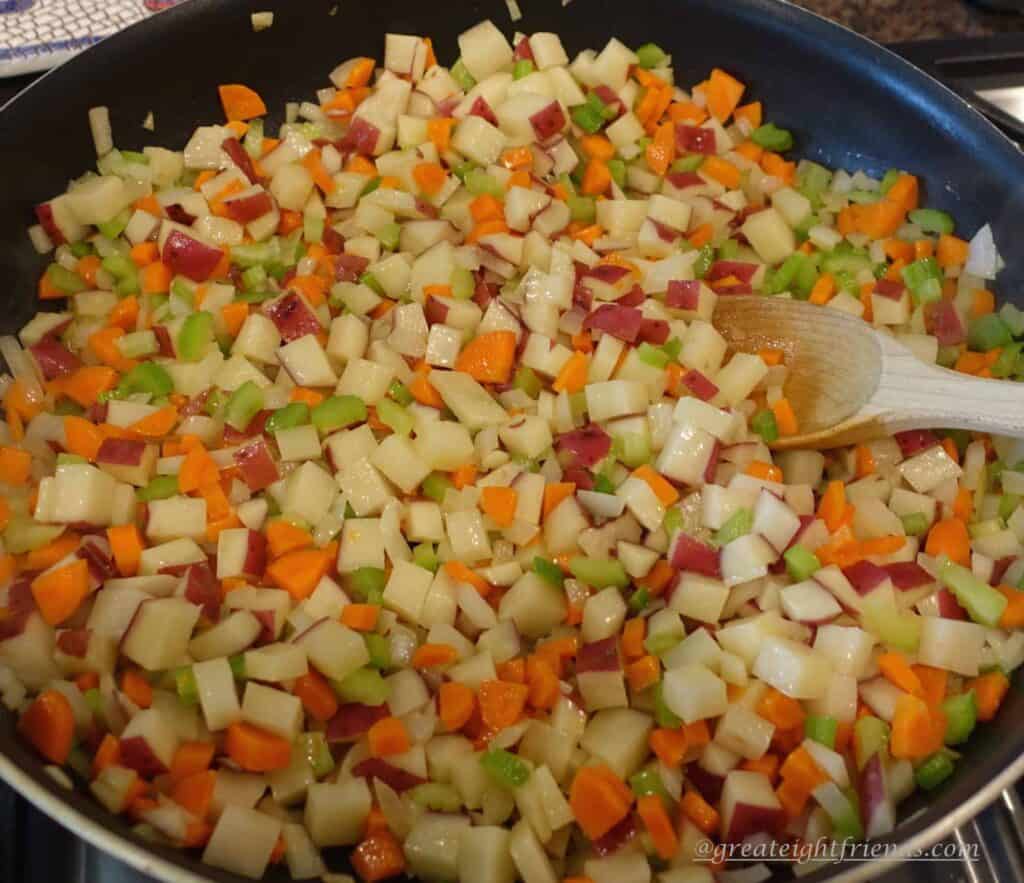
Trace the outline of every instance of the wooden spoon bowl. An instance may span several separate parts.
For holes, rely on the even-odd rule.
[[[779,438],[771,447],[778,449],[839,447],[906,430],[929,428],[964,429],[1024,438],[1024,384],[973,377],[921,361],[892,336],[874,329],[862,320],[839,311],[789,299],[758,296],[724,296],[717,301],[715,326],[735,349],[752,353],[769,346],[783,351],[789,372],[784,391],[794,410],[801,431],[798,435]]]

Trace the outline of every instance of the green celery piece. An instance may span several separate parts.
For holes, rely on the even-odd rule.
[[[699,251],[698,257],[694,263],[694,273],[696,278],[703,279],[707,274],[715,260],[715,253],[713,248],[710,243],[703,246]]]
[[[176,277],[172,280],[169,292],[170,296],[179,299],[191,309],[194,303],[195,289],[193,285],[182,277]]]
[[[857,766],[859,770],[863,770],[867,763],[874,754],[886,748],[888,744],[890,732],[889,724],[879,718],[869,715],[857,719],[854,725],[854,744]]]
[[[393,251],[398,250],[401,232],[401,228],[399,224],[395,222],[391,222],[382,226],[378,232],[377,237],[385,249]]]
[[[94,716],[101,716],[103,708],[103,698],[99,688],[90,688],[83,693],[83,697],[87,705]]]
[[[237,654],[228,658],[229,666],[231,669],[233,678],[238,681],[242,681],[247,679],[247,674],[244,654]]]
[[[268,275],[265,268],[261,265],[255,265],[242,272],[242,280],[243,288],[247,291],[259,291],[265,288],[268,279]]]
[[[403,408],[392,400],[386,398],[380,400],[377,404],[377,414],[382,423],[386,424],[397,434],[406,436],[410,435],[415,424],[413,417]]]
[[[303,240],[307,243],[318,243],[322,241],[325,224],[324,218],[306,214],[303,218]],[[384,244],[383,234],[379,238]]]
[[[453,813],[461,810],[463,803],[458,790],[453,785],[431,782],[427,782],[411,789],[408,793],[414,803],[423,808],[431,811]]]
[[[165,369],[159,364],[152,362],[143,362],[133,368],[123,376],[117,388],[118,396],[125,396],[141,393],[147,393],[156,398],[167,396],[173,391],[173,382]]]
[[[953,234],[956,225],[951,215],[935,209],[919,209],[909,213],[909,220],[918,226],[926,233]]]
[[[916,784],[924,790],[933,790],[952,775],[954,771],[954,762],[946,751],[940,750],[923,761],[915,770],[914,776]]]
[[[85,458],[78,455],[66,453],[58,453],[56,460],[57,465],[87,464],[88,460]]]
[[[1000,378],[1007,378],[1014,374],[1018,364],[1024,351],[1024,343],[1016,342],[1004,346],[998,358],[991,368],[993,377]]]
[[[226,423],[239,432],[243,431],[262,408],[264,400],[263,391],[252,381],[246,381],[233,392],[226,405],[224,418]]]
[[[999,507],[999,518],[1005,522],[1011,517],[1021,503],[1021,497],[1014,494],[1002,494],[1000,498]]]
[[[547,582],[556,587],[561,588],[564,583],[564,575],[560,567],[556,564],[548,559],[539,556],[535,556],[532,563],[532,569]]]
[[[376,593],[382,593],[387,581],[387,577],[384,570],[376,567],[366,566],[357,569],[350,574],[351,585],[356,594],[365,599]]]
[[[432,543],[422,543],[417,545],[413,549],[413,561],[416,565],[432,572],[436,572],[440,563]]]
[[[357,702],[365,705],[378,706],[386,702],[390,694],[390,685],[383,677],[377,669],[370,667],[363,667],[351,673],[343,680],[334,684],[339,696],[346,702]]]
[[[642,588],[633,593],[628,602],[628,606],[631,611],[639,613],[646,609],[650,602],[650,596],[647,588]]]
[[[751,429],[762,438],[765,443],[769,444],[777,440],[779,436],[779,432],[776,419],[774,413],[769,409],[762,409],[755,414],[751,420]]]
[[[623,566],[617,559],[601,559],[581,557],[574,557],[569,560],[569,568],[575,578],[588,585],[601,589],[612,586],[619,588],[624,588],[629,585],[630,579]]]
[[[503,201],[505,196],[504,187],[498,182],[496,178],[480,168],[476,168],[467,173],[465,180],[465,185],[468,191],[474,196],[489,195]]]
[[[819,559],[805,547],[797,543],[788,549],[783,556],[788,573],[794,581],[801,582],[810,578],[821,566]]]
[[[750,137],[759,147],[775,152],[783,152],[792,149],[794,142],[791,132],[778,127],[773,123],[768,123],[759,127],[752,132]]]
[[[640,433],[624,433],[613,438],[613,452],[625,465],[631,468],[636,468],[649,462],[651,455],[650,441],[647,435]]]
[[[323,733],[319,732],[307,732],[300,735],[298,744],[302,753],[310,765],[315,778],[321,779],[329,774],[335,767],[334,759],[329,746]]]
[[[672,337],[661,346],[661,350],[672,360],[676,360],[681,352],[682,346],[682,341],[677,337]]]
[[[372,289],[377,294],[381,296],[386,295],[383,287],[375,275],[369,272],[364,272],[358,279],[359,283],[363,284]]]
[[[806,256],[799,252],[795,252],[787,258],[779,268],[771,275],[767,284],[767,290],[773,294],[788,290],[802,269],[807,260]]]
[[[878,202],[882,198],[882,194],[878,191],[868,190],[851,190],[847,195],[849,201],[855,204],[870,204]]]
[[[159,350],[159,344],[153,331],[145,330],[126,334],[117,340],[117,346],[121,354],[127,358],[138,359],[150,355],[156,354]]]
[[[433,472],[421,483],[421,490],[423,495],[437,503],[443,502],[447,490],[453,488],[453,484],[445,474],[440,472]]]
[[[214,318],[212,314],[205,311],[200,311],[187,316],[178,334],[177,341],[177,351],[180,358],[185,361],[194,362],[202,360],[206,355],[214,336]]]
[[[891,188],[903,174],[901,170],[895,169],[889,169],[886,172],[881,181],[880,187],[882,194],[887,194]]]
[[[939,557],[938,568],[938,579],[952,591],[960,605],[964,607],[973,621],[992,628],[996,627],[1007,604],[1007,599],[995,589],[980,580],[968,569],[954,563],[944,555]]]
[[[658,67],[667,61],[668,56],[662,48],[654,43],[646,43],[638,48],[635,53],[638,59],[638,63],[641,68],[648,69],[653,69]]]
[[[669,355],[659,348],[643,341],[637,348],[637,357],[646,364],[658,369],[662,369],[666,368],[671,360]]]
[[[629,786],[637,797],[641,797],[655,795],[667,801],[672,800],[656,768],[648,767],[637,772],[629,778]]]
[[[406,407],[414,402],[414,398],[411,393],[405,385],[396,379],[391,384],[388,391],[388,396],[402,407]]]
[[[668,707],[664,701],[662,689],[662,684],[660,681],[655,685],[654,692],[654,705],[655,719],[658,726],[662,728],[675,729],[682,725],[682,720],[673,713]]]
[[[364,639],[370,658],[369,665],[375,669],[381,670],[385,670],[390,667],[391,661],[390,642],[386,636],[371,632],[364,634]]]
[[[596,202],[593,197],[569,195],[567,202],[570,212],[571,220],[588,224],[593,223],[596,217]]]
[[[93,246],[88,242],[84,241],[80,241],[71,244],[69,247],[71,252],[74,257],[79,259],[94,253]]]
[[[450,74],[460,88],[467,92],[476,85],[476,81],[469,72],[461,58],[458,58],[450,69]]]
[[[115,253],[109,255],[102,260],[102,268],[117,279],[128,278],[137,274],[137,269],[134,263],[125,254]]]
[[[178,486],[177,475],[163,475],[152,478],[146,486],[138,489],[135,496],[139,501],[144,502],[169,498],[178,494]]]
[[[55,288],[64,294],[72,295],[87,290],[89,286],[78,274],[54,262],[47,267],[46,275]]]
[[[102,235],[110,239],[116,239],[122,234],[130,220],[132,215],[132,209],[124,209],[113,218],[105,222],[98,224],[97,228]]]
[[[970,349],[981,352],[986,352],[1012,343],[1012,335],[1009,329],[998,314],[992,313],[971,320],[969,324],[967,343]]]
[[[521,366],[517,369],[514,379],[513,384],[515,388],[521,390],[532,398],[537,398],[543,388],[541,381],[532,368],[525,366]]]
[[[237,245],[231,247],[231,262],[245,269],[255,266],[269,264],[280,259],[280,240],[275,237],[265,242]]]
[[[671,538],[675,532],[682,528],[683,520],[683,515],[681,511],[678,507],[671,507],[667,511],[662,525],[668,536]]]
[[[822,165],[812,162],[806,161],[801,164],[798,180],[798,190],[811,201],[814,208],[819,208],[821,201],[821,195],[829,186],[832,180],[833,173]]]
[[[522,79],[532,73],[536,70],[534,63],[529,59],[518,59],[513,66],[513,79],[518,80]]]
[[[830,813],[833,830],[833,838],[840,843],[846,840],[864,840],[863,826],[861,822],[856,792],[851,788],[843,792],[845,804],[833,817]]]
[[[471,271],[463,267],[456,267],[453,271],[451,276],[450,283],[453,297],[460,300],[469,300],[473,298],[476,288],[476,281]]]
[[[626,165],[624,161],[618,158],[614,158],[607,161],[607,166],[613,180],[618,187],[622,188],[626,186]]]
[[[264,128],[263,120],[259,118],[249,121],[249,127],[243,139],[243,146],[252,159],[258,159],[262,154],[263,150]]]
[[[917,304],[933,301],[941,297],[942,282],[944,277],[936,259],[932,257],[915,261],[902,269],[901,274],[904,283],[910,290]]]
[[[310,408],[305,402],[292,402],[287,405],[273,412],[267,419],[265,426],[265,432],[272,433],[304,425],[310,422]]]
[[[718,545],[723,546],[742,536],[749,534],[753,526],[753,511],[744,507],[736,511],[722,526],[715,534],[714,539]]]
[[[481,754],[480,762],[485,771],[492,780],[501,787],[511,789],[521,786],[527,782],[530,776],[530,769],[525,762],[515,755],[505,749],[491,749]]]
[[[957,694],[948,698],[943,702],[941,707],[947,721],[947,725],[944,742],[948,745],[957,745],[966,742],[973,731],[977,721],[977,707],[976,698],[972,689],[964,693]]]
[[[575,107],[571,109],[570,114],[572,121],[584,131],[590,134],[595,134],[601,129],[605,122],[605,118],[603,112],[594,108],[591,104],[583,104]]]
[[[1019,337],[1024,336],[1024,311],[1009,303],[1004,303],[999,312],[1000,317],[1011,331],[1014,337]]]
[[[693,172],[697,171],[702,165],[706,157],[700,154],[691,154],[674,160],[670,168],[670,172],[674,174],[678,173]]]
[[[830,749],[834,749],[838,727],[838,721],[834,717],[822,715],[808,715],[805,720],[805,737],[824,745]]]
[[[594,476],[594,491],[598,493],[613,494],[615,493],[616,488],[610,478],[602,473],[599,473]]]
[[[323,400],[312,409],[310,416],[313,424],[322,435],[359,423],[365,422],[368,416],[368,412],[365,402],[356,395],[336,395]]]
[[[732,260],[739,256],[739,243],[734,239],[729,238],[720,244],[717,256],[719,260]]]
[[[178,696],[181,702],[186,705],[196,705],[199,701],[199,696],[197,683],[193,670],[191,666],[187,666],[178,669],[175,673],[175,683]]]
[[[930,524],[926,514],[917,512],[919,513],[910,513],[901,517],[901,520],[906,534],[910,536],[921,536],[928,531]]]

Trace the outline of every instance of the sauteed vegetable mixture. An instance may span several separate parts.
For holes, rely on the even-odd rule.
[[[340,879],[343,852],[365,882],[399,875],[463,883],[710,882],[709,845],[769,838],[796,843],[871,837],[894,829],[899,802],[954,775],[958,746],[995,713],[1024,654],[1024,444],[958,432],[914,431],[835,452],[771,452],[772,442],[797,432],[782,351],[731,352],[713,322],[717,299],[739,293],[798,298],[864,318],[928,360],[984,377],[1022,378],[1024,315],[990,293],[1001,263],[989,228],[960,237],[949,214],[926,207],[914,170],[890,170],[880,178],[788,158],[796,140],[732,73],[715,68],[701,82],[676,84],[670,55],[654,43],[632,48],[615,39],[570,61],[556,34],[507,37],[487,21],[459,37],[460,58],[446,68],[423,37],[387,34],[383,62],[357,57],[338,66],[314,101],[288,106],[286,124],[271,132],[260,94],[243,84],[219,87],[226,120],[199,126],[183,149],[116,150],[105,108],[91,112],[97,167],[39,206],[31,240],[51,261],[37,284],[45,309],[0,347],[7,364],[0,431],[0,690],[21,734],[66,782],[64,768],[145,837],[201,852],[206,863],[257,879],[279,862],[296,878]]]

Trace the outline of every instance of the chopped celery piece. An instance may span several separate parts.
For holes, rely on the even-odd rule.
[[[450,284],[452,291],[452,296],[461,300],[469,300],[474,296],[476,288],[476,281],[471,271],[463,267],[456,267],[451,274]]]
[[[265,242],[236,245],[231,248],[231,262],[243,268],[247,268],[258,265],[266,265],[280,259],[280,242],[276,237]]]
[[[1005,345],[996,361],[991,368],[992,376],[998,378],[1004,378],[1009,377],[1016,372],[1021,356],[1024,351],[1024,343],[1017,342]]]
[[[906,534],[910,536],[921,536],[929,530],[930,523],[927,517],[924,513],[916,512],[918,513],[910,513],[900,517]]]
[[[710,243],[701,247],[697,258],[693,266],[694,274],[697,279],[703,279],[707,274],[715,260],[715,253],[713,248]]]
[[[719,247],[717,256],[719,260],[731,260],[738,257],[740,245],[735,239],[726,239]]]
[[[93,778],[92,769],[92,756],[80,745],[74,745],[70,751],[65,761],[65,765],[76,775],[84,781],[88,781]]]
[[[436,572],[440,563],[432,543],[422,543],[417,545],[413,549],[413,561],[416,565],[432,572]]]
[[[838,721],[834,717],[822,715],[808,715],[805,720],[805,737],[824,745],[830,749],[834,749],[838,726]]]
[[[651,455],[650,441],[647,435],[643,433],[625,433],[613,438],[613,452],[625,465],[631,468],[636,468],[649,462]]]
[[[246,381],[233,392],[226,405],[224,418],[226,423],[237,431],[242,432],[263,407],[264,398],[263,391],[252,381]]]
[[[867,255],[841,251],[837,249],[825,255],[821,265],[822,270],[833,274],[844,273],[854,277],[862,271],[872,269],[872,264]],[[851,282],[856,286],[855,278]]]
[[[667,509],[662,525],[668,536],[670,537],[682,527],[683,519],[683,513],[676,507]]]
[[[376,176],[366,183],[360,193],[360,198],[370,194],[377,190],[380,186],[381,180],[380,176]]]
[[[648,768],[639,771],[629,778],[629,786],[637,797],[656,795],[667,801],[671,799],[657,770],[653,768]]]
[[[871,715],[867,715],[857,719],[854,725],[854,744],[857,766],[861,771],[873,755],[882,750],[888,745],[890,730],[889,724],[882,720]]]
[[[1004,522],[1010,518],[1021,502],[1021,497],[1014,494],[1002,494],[1000,497],[998,515]]]
[[[413,396],[406,386],[396,379],[391,384],[388,391],[389,397],[401,406],[405,407],[411,404],[414,400]]]
[[[368,416],[368,410],[363,400],[355,395],[330,396],[318,404],[311,411],[311,421],[320,433],[324,434],[359,423],[365,422]]]
[[[654,690],[655,719],[658,726],[662,728],[676,729],[682,725],[683,721],[669,709],[663,698],[662,685],[659,681]],[[680,639],[677,635],[666,635],[662,634],[654,637],[671,637],[674,643],[667,646],[671,647],[678,643]],[[651,652],[655,652],[645,642],[645,648]]]
[[[833,808],[833,812],[829,813],[832,824],[832,835],[834,840],[841,843],[847,840],[854,840],[858,841],[864,839],[864,831],[860,816],[858,794],[853,788],[848,788],[843,792],[844,804]]]
[[[953,218],[947,213],[933,209],[919,209],[909,213],[909,222],[918,225],[925,233],[952,234],[955,227]]]
[[[783,555],[787,571],[793,580],[801,582],[806,580],[822,566],[816,555],[798,543],[790,547]]]
[[[570,113],[571,119],[581,129],[589,134],[594,134],[600,130],[606,121],[602,110],[596,108],[590,103],[573,107]]]
[[[719,545],[723,546],[742,536],[749,534],[753,526],[753,513],[751,509],[741,508],[731,515],[714,536],[714,541]]]
[[[87,459],[78,455],[66,453],[58,453],[56,460],[57,465],[85,464],[89,463]]]
[[[467,92],[476,85],[476,81],[469,72],[461,58],[458,58],[450,69],[450,74],[460,88]]]
[[[240,681],[245,680],[247,676],[244,654],[237,654],[228,658],[229,666],[231,668],[233,679]]]
[[[518,787],[526,783],[530,776],[530,769],[525,762],[507,750],[501,749],[490,749],[481,755],[480,762],[486,773],[496,784],[509,789]]]
[[[147,393],[156,398],[169,395],[173,390],[173,382],[167,372],[161,365],[151,362],[143,362],[130,370],[127,374],[123,376],[117,388],[118,393],[121,397],[139,393]]]
[[[1012,304],[1006,302],[999,311],[999,315],[1015,337],[1019,337],[1024,336],[1024,312]]]
[[[935,258],[925,258],[913,262],[902,269],[901,274],[904,282],[910,290],[915,302],[919,304],[932,302],[941,298],[942,284],[944,276]]]
[[[752,132],[750,137],[752,141],[762,148],[775,152],[782,152],[790,150],[794,144],[792,134],[787,130],[779,128],[773,123],[768,123],[759,127]]]
[[[247,291],[255,291],[262,290],[267,284],[268,275],[265,268],[261,265],[257,265],[246,269],[242,274],[242,280],[243,288]]]
[[[881,181],[880,187],[882,194],[887,194],[894,184],[898,181],[902,174],[901,170],[895,169],[889,169],[886,172]]]
[[[614,494],[616,489],[614,484],[612,482],[605,474],[600,473],[594,476],[594,486],[593,490],[598,493]]]
[[[465,186],[473,196],[490,195],[500,200],[504,200],[505,192],[503,186],[491,175],[478,167],[467,173],[465,180]]]
[[[375,275],[369,272],[364,272],[359,278],[359,282],[370,288],[377,294],[381,296],[386,295],[383,287]]]
[[[630,579],[623,566],[617,559],[600,559],[580,557],[574,557],[569,560],[569,568],[575,578],[588,585],[601,589],[612,586],[622,588],[629,585]]]
[[[591,197],[569,195],[567,202],[570,212],[571,220],[588,224],[593,223],[596,217],[596,201]]]
[[[110,239],[117,239],[124,231],[132,216],[132,210],[126,209],[108,221],[98,224],[97,228],[102,235]]]
[[[54,413],[59,416],[79,416],[84,413],[84,409],[76,403],[69,399],[65,398],[60,398],[54,406]]]
[[[204,311],[190,314],[185,320],[177,336],[177,351],[180,358],[185,361],[195,362],[204,358],[213,339],[214,327],[214,318],[211,313]]]
[[[977,722],[977,707],[976,698],[972,689],[968,691],[949,697],[942,703],[941,708],[947,720],[947,726],[944,740],[947,745],[956,745],[967,741]]]
[[[300,735],[298,744],[301,752],[308,762],[315,777],[321,779],[330,773],[335,768],[335,762],[329,746],[323,733],[319,732],[307,732]]]
[[[520,59],[515,62],[513,69],[513,79],[518,80],[527,76],[536,70],[534,63],[529,59]]]
[[[914,774],[915,783],[924,790],[931,790],[937,787],[951,776],[954,770],[954,764],[947,751],[941,750],[929,757],[916,768]]]
[[[272,433],[304,425],[310,422],[310,408],[305,402],[292,402],[285,406],[275,411],[268,417],[265,426],[265,432]]]
[[[665,369],[671,360],[669,356],[663,350],[643,341],[637,348],[636,352],[639,359],[645,363],[655,368],[660,369]]]
[[[51,284],[59,291],[64,294],[75,294],[87,290],[89,286],[78,274],[54,262],[47,269],[46,274]]]
[[[186,666],[178,669],[175,673],[175,681],[176,691],[180,701],[187,705],[197,705],[199,700],[198,688],[195,676],[191,666]]]
[[[364,639],[370,658],[369,665],[375,669],[382,670],[387,669],[391,664],[390,642],[386,636],[371,632],[369,633],[364,633]]]
[[[774,413],[769,409],[762,409],[756,413],[751,420],[751,428],[755,433],[759,435],[766,444],[770,444],[777,440],[779,436],[779,432],[776,419]]]
[[[701,167],[706,157],[700,154],[691,154],[677,159],[672,164],[670,168],[670,173],[676,173],[695,172]]]
[[[80,241],[71,244],[69,247],[73,256],[80,259],[81,258],[93,254],[94,250],[91,244],[85,241]]]
[[[631,611],[638,613],[646,609],[650,602],[650,596],[647,588],[642,588],[632,594],[627,605]]]
[[[672,337],[663,344],[660,348],[671,360],[676,360],[678,357],[682,349],[682,341],[677,337]]]
[[[325,224],[324,218],[310,215],[305,215],[303,219],[303,240],[307,243],[318,243],[322,241]],[[383,244],[383,234],[380,238]]]
[[[390,694],[390,685],[383,677],[377,669],[370,667],[363,667],[346,676],[342,681],[334,683],[335,688],[341,698],[346,702],[357,702],[365,705],[378,706],[386,702]]]
[[[159,351],[159,344],[153,330],[144,330],[123,335],[117,341],[117,345],[122,357],[136,359],[155,354]]]
[[[249,127],[245,135],[242,143],[246,151],[253,159],[257,159],[262,155],[263,149],[264,129],[263,120],[258,118],[249,122]]]
[[[195,294],[194,287],[182,277],[176,277],[172,282],[170,288],[170,296],[180,299],[185,304],[191,309],[194,303],[194,298]]]
[[[99,689],[95,687],[87,690],[83,693],[83,697],[92,714],[97,716],[102,713],[103,705],[103,698]]]
[[[453,785],[431,782],[415,786],[408,792],[413,802],[419,806],[431,811],[451,813],[458,812],[462,807],[462,800],[458,790]]]
[[[645,69],[652,69],[658,67],[667,61],[668,56],[662,48],[654,43],[646,43],[638,48],[635,52],[637,56],[639,66]]]
[[[359,568],[352,573],[350,577],[352,589],[362,598],[366,599],[375,594],[382,594],[388,578],[384,570],[376,567],[367,566]]]
[[[177,475],[160,475],[151,479],[145,487],[139,488],[136,492],[136,498],[142,502],[164,499],[177,495],[178,491]]]
[[[878,202],[881,198],[881,194],[877,191],[867,190],[851,190],[847,196],[850,202],[857,204],[869,204]]]
[[[378,232],[377,237],[385,249],[394,251],[398,248],[400,239],[401,229],[398,223],[392,222],[382,226]]]
[[[943,554],[938,561],[938,576],[940,581],[952,591],[960,605],[964,607],[971,619],[981,624],[995,629],[1008,602],[1005,596],[979,579],[968,569],[954,563]]]
[[[115,253],[105,257],[102,262],[102,268],[112,275],[117,279],[127,278],[137,274],[137,267],[125,254]]]
[[[807,259],[802,253],[796,252],[788,257],[778,269],[768,277],[766,286],[769,293],[774,294],[788,290],[803,267]]]
[[[421,492],[428,498],[438,503],[443,502],[446,492],[454,486],[449,478],[443,473],[439,472],[433,472],[421,483]]]
[[[387,425],[397,434],[407,436],[411,433],[415,423],[414,418],[401,406],[389,399],[385,398],[380,400],[377,405],[377,414],[381,422]]]
[[[986,352],[1012,343],[1012,336],[1009,329],[998,314],[991,313],[971,320],[968,332],[968,347],[974,351]]]
[[[621,188],[626,186],[626,165],[624,161],[618,158],[614,158],[607,161],[607,167],[615,184]]]
[[[820,207],[821,196],[831,183],[833,174],[830,170],[814,162],[804,161],[801,165],[798,181],[798,188],[801,193],[810,200],[815,208]]]
[[[564,575],[560,567],[553,562],[540,556],[535,556],[532,563],[532,569],[547,582],[556,587],[561,588],[564,583]]]

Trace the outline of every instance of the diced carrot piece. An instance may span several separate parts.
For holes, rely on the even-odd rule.
[[[741,180],[740,170],[732,163],[722,158],[713,155],[707,157],[701,167],[701,171],[728,189],[736,189],[740,186]]]
[[[486,680],[481,683],[478,694],[481,716],[485,725],[493,730],[503,729],[516,723],[522,716],[529,693],[528,687],[524,684],[510,683],[498,680]]]
[[[238,84],[224,84],[217,87],[226,118],[230,121],[239,120],[243,121],[262,116],[267,113],[266,105],[258,93],[246,86]]]
[[[301,600],[307,598],[330,568],[333,562],[333,557],[325,547],[324,549],[302,549],[288,553],[274,560],[267,568],[266,573],[275,584],[289,592],[295,600]]]
[[[43,758],[59,766],[65,763],[73,745],[75,728],[74,716],[69,700],[57,690],[45,690],[37,696],[20,717],[18,724],[18,731],[35,749]]]
[[[880,654],[876,661],[880,671],[889,681],[902,690],[916,696],[923,696],[923,687],[917,675],[901,653],[894,651]]]
[[[454,118],[435,118],[429,120],[427,124],[427,131],[428,139],[433,143],[439,154],[442,154],[449,150],[452,130],[456,121]]]
[[[499,220],[504,221],[504,206],[498,199],[491,194],[484,193],[474,198],[469,206],[471,216],[477,225],[488,221]],[[442,286],[446,290],[442,292],[446,296],[451,296],[451,286]],[[424,295],[428,296],[436,292],[428,291],[432,286],[424,286]]]
[[[834,480],[829,482],[821,499],[817,513],[820,518],[825,521],[826,526],[830,532],[835,533],[841,525],[846,506],[846,497],[845,486],[842,481]]]
[[[51,625],[57,625],[69,619],[79,608],[89,592],[89,578],[88,563],[83,559],[79,559],[73,563],[42,573],[32,581],[31,590],[41,614],[46,622]]]
[[[542,509],[542,515],[545,518],[567,498],[575,492],[576,484],[569,482],[564,482],[560,483],[550,483],[545,486]]]
[[[942,234],[939,239],[936,254],[937,260],[941,268],[960,266],[966,263],[969,253],[969,244],[964,240],[948,234]]]
[[[516,490],[510,487],[492,486],[487,486],[482,489],[481,496],[481,507],[484,513],[491,517],[498,526],[504,528],[509,527],[514,521],[518,498]]]
[[[798,701],[783,694],[773,688],[769,688],[762,697],[756,708],[757,714],[780,729],[788,729],[799,726],[803,727],[806,716],[802,706]]]
[[[260,773],[287,768],[290,764],[292,747],[290,741],[251,724],[238,721],[228,726],[224,746],[227,755],[244,771]]]
[[[644,464],[633,471],[632,476],[640,479],[647,483],[661,504],[666,507],[670,506],[676,502],[680,497],[678,490],[666,479],[649,465]]]
[[[739,81],[721,69],[713,69],[705,87],[705,92],[708,108],[712,115],[721,122],[726,121],[733,113],[738,106],[746,87]]]
[[[570,790],[570,805],[577,823],[589,839],[595,840],[607,833],[628,814],[632,800],[632,795],[627,786],[608,767],[584,766],[575,775]]]
[[[672,859],[678,850],[679,842],[674,826],[668,815],[661,797],[657,795],[647,795],[638,799],[637,810],[652,840],[655,850],[664,861]]]
[[[661,595],[670,584],[675,577],[676,571],[666,559],[659,559],[648,574],[636,581],[638,586],[647,590],[649,594],[656,597]]]
[[[363,632],[371,632],[375,629],[381,608],[373,604],[358,604],[354,603],[346,605],[342,610],[341,619],[342,624],[356,631]]]
[[[465,464],[452,472],[452,482],[456,489],[460,490],[475,483],[477,474],[476,466],[472,464]]]
[[[663,764],[671,768],[680,766],[687,753],[689,746],[686,734],[683,729],[676,729],[658,728],[651,732],[648,739],[650,748]]]
[[[969,567],[971,559],[970,537],[965,523],[958,518],[950,518],[938,522],[931,527],[926,540],[925,551],[929,556],[937,557],[944,554],[953,562]]]
[[[538,709],[550,709],[555,705],[561,694],[558,677],[553,668],[547,660],[537,655],[533,655],[526,660],[526,680],[528,687],[528,701],[531,707]]]
[[[515,358],[516,336],[512,331],[494,331],[478,335],[463,348],[456,361],[456,370],[466,373],[481,383],[508,383]]]
[[[110,766],[117,765],[120,760],[120,751],[119,740],[110,733],[106,733],[103,738],[93,757],[92,770],[93,779]]]
[[[137,706],[142,709],[149,708],[152,703],[153,695],[152,686],[143,676],[136,671],[129,669],[123,673],[121,681],[121,691]]]
[[[566,361],[552,385],[552,389],[559,393],[563,391],[573,394],[581,391],[587,383],[589,360],[585,353],[577,351]]]
[[[639,692],[657,683],[660,677],[660,665],[657,657],[648,654],[627,665],[626,670],[627,679],[632,690]]]
[[[763,480],[777,482],[783,482],[783,474],[781,469],[773,464],[758,460],[754,460],[745,468],[744,473],[753,477]]]
[[[413,178],[420,190],[428,196],[434,196],[443,188],[447,179],[447,174],[442,166],[437,163],[421,163],[414,166],[412,173]]]
[[[676,146],[675,125],[671,122],[665,122],[658,127],[651,142],[646,148],[645,157],[649,168],[657,175],[662,176],[666,174],[676,155]]]
[[[265,529],[268,546],[272,558],[277,558],[292,551],[309,547],[313,545],[313,536],[307,531],[282,518],[278,518],[269,522]]]
[[[949,678],[949,674],[946,670],[920,664],[916,664],[910,667],[922,686],[922,697],[930,707],[939,706],[945,697]]]
[[[139,267],[144,267],[159,259],[159,251],[156,243],[151,241],[143,241],[132,247],[129,254],[133,262]]]
[[[31,475],[31,456],[27,451],[8,446],[0,446],[0,481],[13,485],[22,485],[27,483]]]
[[[683,814],[697,827],[706,834],[714,834],[719,827],[720,821],[718,812],[695,790],[687,790],[682,799],[680,808]]]
[[[367,734],[370,753],[374,757],[383,757],[405,753],[411,747],[411,740],[404,724],[400,719],[393,717],[386,717],[374,723]]]
[[[184,777],[178,780],[171,791],[170,798],[187,810],[199,820],[205,819],[209,812],[217,780],[216,772],[212,770],[203,770]]]
[[[426,643],[417,648],[411,660],[411,664],[414,669],[426,669],[450,665],[458,660],[459,654],[455,647],[448,644],[432,644]]]
[[[443,682],[439,690],[438,697],[438,713],[447,732],[453,732],[458,731],[468,722],[472,715],[475,707],[475,695],[470,687],[464,684],[456,682]]]
[[[973,292],[970,313],[971,318],[977,318],[994,312],[995,306],[995,298],[993,293],[987,289],[978,289]]]
[[[599,159],[590,159],[585,168],[581,185],[581,192],[585,195],[594,196],[606,193],[612,184],[612,175],[606,163]]]
[[[336,694],[325,678],[312,668],[307,673],[296,679],[293,685],[292,692],[300,699],[306,712],[315,719],[322,722],[328,721],[337,714],[339,704]]]
[[[623,654],[627,660],[634,660],[642,657],[645,653],[644,643],[646,630],[646,623],[643,617],[633,617],[624,624],[621,642],[621,647]]]
[[[994,718],[1008,690],[1009,681],[1005,674],[998,670],[994,670],[985,674],[970,680],[966,683],[966,688],[974,692],[977,706],[978,719],[982,721],[988,721]]]
[[[763,117],[763,107],[761,101],[755,101],[737,108],[734,112],[734,117],[737,121],[744,120],[749,124],[752,129],[756,129],[762,125]]]
[[[792,436],[798,434],[799,430],[799,424],[791,403],[788,398],[783,397],[778,399],[772,404],[771,409],[775,417],[780,435],[785,436]]]
[[[405,857],[401,844],[390,831],[379,831],[367,837],[352,851],[351,860],[353,869],[365,883],[372,883],[401,875],[405,869]]]

